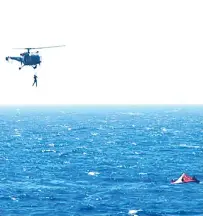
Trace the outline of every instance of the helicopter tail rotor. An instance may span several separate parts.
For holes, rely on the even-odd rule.
[[[8,60],[9,62],[10,57],[9,56],[5,58],[7,62]]]

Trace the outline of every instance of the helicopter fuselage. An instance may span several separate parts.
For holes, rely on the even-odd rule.
[[[26,65],[31,65],[29,66],[40,64],[41,63],[41,59],[39,55],[33,54],[29,55],[24,55],[23,58],[23,64]]]
[[[20,69],[25,66],[31,66],[35,69],[36,69],[38,64],[40,65],[41,61],[41,57],[37,54],[21,53],[21,55],[20,53],[21,57],[14,57],[10,56],[6,57],[7,62],[9,59],[17,61],[21,63],[22,67],[18,68]]]

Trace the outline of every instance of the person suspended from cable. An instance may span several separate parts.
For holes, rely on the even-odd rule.
[[[34,76],[34,81],[32,86],[36,85],[37,88],[37,78],[38,78],[36,74]]]

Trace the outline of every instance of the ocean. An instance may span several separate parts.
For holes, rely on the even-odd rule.
[[[0,106],[0,113],[0,186],[0,216],[84,216],[88,215],[95,216],[123,216],[127,215],[142,216],[203,216],[203,106],[181,106],[177,105],[141,106],[39,106],[19,106]],[[194,183],[172,185],[170,181],[179,177],[183,172],[200,179],[200,184]]]

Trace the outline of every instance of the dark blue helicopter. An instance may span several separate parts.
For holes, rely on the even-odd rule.
[[[19,70],[23,68],[22,67],[27,66],[32,66],[34,70],[35,69],[36,69],[38,64],[39,66],[41,62],[41,57],[38,53],[40,52],[38,51],[37,50],[34,54],[34,52],[30,52],[30,50],[37,49],[39,49],[52,48],[65,46],[66,45],[62,45],[58,46],[53,46],[45,47],[29,48],[14,48],[17,49],[26,49],[27,51],[28,52],[24,52],[20,54],[20,57],[14,57],[10,56],[6,57],[6,60],[9,61],[9,59],[17,61],[21,63],[21,67],[20,67],[19,66]]]

